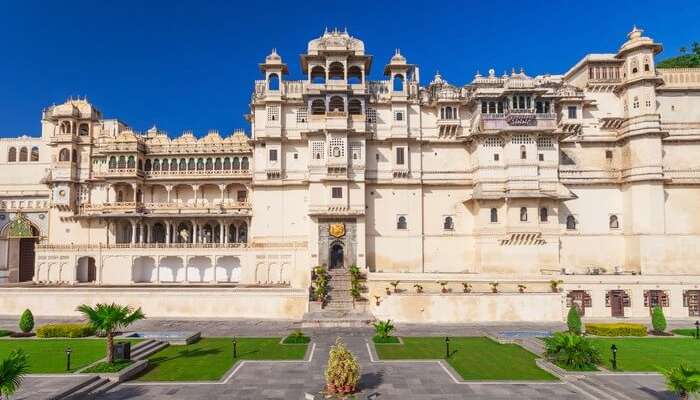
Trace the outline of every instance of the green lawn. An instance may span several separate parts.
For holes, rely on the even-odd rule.
[[[5,359],[13,349],[22,349],[28,355],[30,364],[30,373],[60,373],[73,372],[94,362],[106,356],[106,344],[104,339],[1,339],[0,344],[0,359]],[[64,350],[69,347],[71,348],[71,370],[66,372],[66,355]],[[140,340],[129,340],[133,344]]]
[[[237,346],[237,359],[233,359],[233,346],[231,338],[202,338],[198,342],[184,346],[170,346],[159,352],[149,357],[150,369],[137,379],[144,381],[199,381],[218,380],[231,368],[235,361],[242,360],[303,360],[308,344],[279,345],[280,338],[239,338]]]
[[[700,368],[700,340],[685,338],[592,338],[591,340],[595,346],[599,348],[603,359],[603,367],[612,369],[611,361],[612,357],[610,348],[613,343],[617,346],[617,371],[657,371],[678,366],[681,362],[685,362],[694,367]]]
[[[535,365],[536,356],[516,344],[500,344],[488,338],[480,337],[456,337],[450,339],[450,349],[451,355],[448,361],[464,380],[557,380],[553,376]],[[445,342],[443,337],[401,337],[405,345],[389,344],[374,344],[380,359],[388,360],[413,359],[445,359]]]
[[[676,329],[672,330],[673,333],[677,335],[695,337],[696,333],[696,328],[684,328],[680,329]]]

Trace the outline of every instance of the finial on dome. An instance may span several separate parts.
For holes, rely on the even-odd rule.
[[[628,34],[628,39],[633,39],[641,37],[643,30],[638,28],[635,23],[632,29]]]
[[[477,70],[475,76],[475,78],[479,78],[482,77],[482,76],[479,71],[480,70]]]
[[[490,78],[491,77],[495,77],[495,69],[491,68],[488,72]]]

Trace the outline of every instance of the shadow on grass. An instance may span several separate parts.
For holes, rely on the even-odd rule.
[[[187,358],[200,357],[212,355],[221,353],[223,351],[220,349],[200,349],[192,350],[184,349],[176,355],[169,357],[164,356],[154,357],[149,360],[151,365],[182,358]]]

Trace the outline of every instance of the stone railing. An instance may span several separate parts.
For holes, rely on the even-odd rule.
[[[147,211],[154,212],[171,210],[202,211],[208,212],[224,210],[238,210],[243,209],[247,210],[251,208],[251,203],[246,201],[237,201],[225,200],[222,202],[204,202],[200,201],[196,203],[158,202],[116,202],[96,204],[85,204],[80,206],[80,212],[85,214],[107,212],[132,211]]]
[[[250,175],[250,169],[245,169],[217,170],[211,169],[213,170],[176,170],[162,171],[164,170],[157,171],[151,170],[145,172],[146,178],[157,178],[180,177],[185,177],[194,176],[198,177],[205,176],[238,176],[245,177]]]
[[[662,78],[666,87],[700,87],[700,68],[658,68],[657,70]]]
[[[557,115],[553,113],[537,113],[532,109],[524,110],[509,110],[504,113],[499,113],[481,114],[480,123],[481,130],[512,130],[514,129],[521,130],[556,129],[557,123]]]
[[[111,244],[36,244],[36,250],[81,250],[104,249],[157,249],[180,248],[190,248],[194,249],[205,248],[210,248],[214,249],[221,248],[246,248],[250,247],[248,243],[115,243]]]

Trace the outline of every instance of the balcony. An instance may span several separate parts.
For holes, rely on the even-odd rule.
[[[197,170],[155,171],[151,170],[144,173],[147,179],[179,179],[192,177],[193,178],[238,178],[242,179],[252,177],[249,169],[232,169],[230,170]]]
[[[152,202],[148,203],[134,202],[119,202],[95,204],[85,204],[80,206],[80,214],[84,216],[92,216],[110,214],[131,214],[140,213],[162,215],[201,214],[204,215],[212,214],[217,215],[236,215],[247,216],[251,215],[252,206],[250,202],[244,201],[225,200],[222,202],[214,202],[212,203],[199,201],[195,203],[167,202]]]
[[[111,168],[99,174],[99,176],[106,178],[130,178],[128,177],[134,178],[143,176],[143,171],[138,170],[135,168]]]
[[[50,138],[50,143],[54,144],[63,143],[70,143],[75,142],[77,141],[77,137],[73,134],[69,133],[58,133]]]
[[[510,110],[504,113],[497,113],[481,114],[481,122],[480,131],[518,131],[555,130],[557,126],[557,115],[553,113],[536,113],[534,109],[524,109],[522,110]]]

